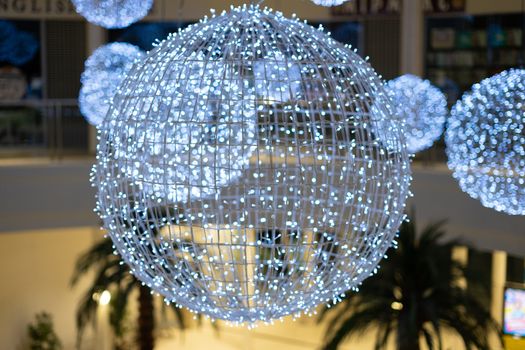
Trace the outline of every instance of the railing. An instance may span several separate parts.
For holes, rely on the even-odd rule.
[[[65,156],[90,155],[90,127],[79,112],[77,100],[70,100],[46,100],[0,101],[0,158],[25,157],[41,157],[60,158]]]
[[[0,101],[0,158],[29,157],[37,157],[60,158],[68,156],[85,156],[94,154],[94,147],[89,143],[94,143],[94,133],[79,111],[77,99],[61,99],[59,100],[30,100],[10,102],[6,101]],[[414,161],[423,165],[431,165],[437,163],[444,163],[446,159],[443,138],[435,143],[433,147],[417,154]]]

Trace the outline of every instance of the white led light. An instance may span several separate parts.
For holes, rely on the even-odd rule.
[[[82,114],[90,124],[97,126],[101,124],[109,109],[110,102],[116,91],[119,85],[136,60],[143,58],[146,55],[137,47],[130,44],[117,42],[105,45],[97,49],[85,62],[85,68],[81,78],[81,87],[79,95],[79,107]]]
[[[124,28],[138,21],[147,15],[153,4],[153,0],[71,0],[77,12],[84,17],[91,23],[107,28]]]
[[[387,92],[396,106],[396,110],[404,120],[406,125],[406,130],[407,148],[410,153],[416,153],[430,147],[442,134],[448,112],[446,99],[443,93],[429,82],[411,74],[406,74],[388,82],[385,87]]]
[[[372,273],[390,245],[402,220],[410,180],[409,159],[403,137],[402,121],[394,115],[382,83],[372,68],[352,50],[305,23],[256,6],[243,6],[202,21],[168,37],[132,69],[119,88],[109,112],[99,132],[100,141],[93,181],[98,187],[98,211],[118,251],[137,277],[169,301],[214,318],[238,322],[266,321],[310,310],[320,303],[338,301],[342,293],[357,286]],[[379,120],[381,125],[380,138],[374,127]]]
[[[100,305],[104,306],[109,304],[111,300],[111,294],[109,291],[105,290],[100,294],[98,301],[99,305]]]
[[[452,109],[446,134],[448,165],[459,182],[461,189],[475,199],[479,199],[484,206],[513,215],[525,215],[525,115],[525,69],[511,69],[486,79],[473,86]]]

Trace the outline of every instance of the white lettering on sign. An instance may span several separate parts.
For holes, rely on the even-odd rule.
[[[69,19],[82,19],[82,17],[76,13],[75,7],[70,0],[0,0],[0,18],[21,19],[50,19],[54,18]],[[154,18],[160,17],[155,4],[147,17]]]
[[[460,12],[465,10],[466,0],[424,0],[424,11],[432,13],[447,12]]]
[[[365,15],[388,14],[400,14],[403,0],[352,0],[332,9],[332,13],[335,15]],[[417,0],[423,2],[423,7],[425,12],[430,13],[457,12],[461,12],[465,10],[465,6],[466,0]]]
[[[369,15],[391,13],[399,13],[401,9],[401,4],[402,0],[353,0],[347,2],[340,6],[334,7],[332,11],[334,15],[354,15],[358,14],[365,15]]]
[[[0,16],[7,15],[51,15],[74,14],[76,13],[73,4],[68,0],[0,0]]]

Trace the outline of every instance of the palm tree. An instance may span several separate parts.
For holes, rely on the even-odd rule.
[[[418,237],[414,221],[401,225],[397,248],[391,248],[387,253],[388,259],[384,260],[378,273],[364,281],[358,293],[351,293],[336,307],[322,309],[320,320],[329,318],[323,350],[334,350],[347,338],[373,329],[377,330],[374,350],[385,350],[389,337],[395,336],[397,350],[421,350],[421,339],[430,350],[443,348],[442,339],[443,329],[458,333],[467,349],[489,350],[488,338],[491,331],[496,332],[502,340],[500,330],[487,308],[488,292],[482,285],[480,277],[467,271],[465,267],[451,258],[451,248],[459,244],[458,240],[442,243],[444,234],[442,221],[426,227]],[[462,287],[460,282],[467,280],[468,288]]]
[[[118,255],[110,239],[104,239],[93,246],[77,260],[75,270],[71,282],[74,287],[80,279],[90,271],[95,270],[95,276],[90,286],[84,293],[79,304],[76,315],[77,333],[77,344],[80,344],[83,332],[88,324],[95,319],[98,303],[93,297],[105,290],[112,291],[109,313],[109,321],[115,335],[115,350],[128,348],[123,342],[125,330],[124,323],[125,315],[130,295],[137,289],[139,294],[138,299],[139,308],[137,339],[140,350],[152,350],[154,346],[154,308],[153,297],[149,288],[144,285],[131,274],[128,265],[124,264]],[[139,220],[155,217],[154,214],[159,215],[159,210],[152,209],[147,212],[137,212],[129,223],[138,230],[142,227],[157,227],[152,225],[132,225]],[[180,328],[184,329],[186,324],[183,313],[179,308],[173,307],[174,314]],[[173,212],[171,215],[164,215],[165,218],[174,218]],[[174,219],[170,219],[167,223],[177,224]],[[153,236],[158,236],[159,232],[152,232]]]

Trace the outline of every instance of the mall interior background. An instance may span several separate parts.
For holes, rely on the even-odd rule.
[[[36,313],[45,309],[53,315],[56,329],[66,349],[74,348],[75,334],[74,312],[82,285],[72,289],[69,283],[77,257],[103,236],[94,212],[94,190],[89,183],[89,170],[94,161],[95,130],[85,122],[78,109],[77,100],[81,74],[86,57],[101,44],[114,41],[130,42],[146,50],[151,49],[151,41],[196,21],[212,8],[219,10],[227,7],[225,1],[195,1],[159,0],[146,20],[121,30],[106,30],[89,24],[75,13],[66,0],[0,1],[0,19],[13,22],[18,30],[31,33],[39,49],[30,61],[22,65],[0,66],[0,75],[15,68],[27,82],[27,92],[22,100],[8,104],[0,101],[0,278],[0,348],[19,349],[23,346],[26,327]],[[351,44],[364,56],[369,56],[372,64],[386,80],[404,73],[413,73],[427,78],[446,92],[452,102],[474,83],[504,69],[518,65],[523,15],[520,1],[503,0],[431,1],[405,0],[402,7],[399,1],[383,1],[377,10],[371,7],[373,2],[355,0],[355,5],[340,9],[321,8],[302,0],[269,0],[264,3],[289,15],[294,13],[316,25],[323,25],[337,40]],[[414,195],[408,206],[416,208],[418,225],[446,218],[449,237],[460,237],[476,250],[458,246],[456,255],[466,263],[486,269],[487,283],[491,285],[491,308],[493,316],[501,321],[503,288],[510,283],[522,285],[525,281],[525,218],[505,215],[483,207],[460,191],[445,164],[444,144],[442,140],[415,159],[412,189]],[[158,349],[267,349],[316,349],[321,345],[324,329],[312,317],[249,330],[220,325],[218,332],[206,322],[200,327],[194,327],[182,334],[174,330],[169,319],[161,327]],[[108,311],[101,306],[98,325],[86,338],[83,349],[110,349],[111,336],[104,313]],[[361,349],[371,341],[365,337],[359,342],[348,342],[342,349]],[[524,340],[507,338],[507,349],[525,349]],[[449,335],[447,342],[448,349],[461,349],[460,340]],[[460,9],[452,8],[451,3],[460,3]],[[430,5],[425,10],[421,3]]]

